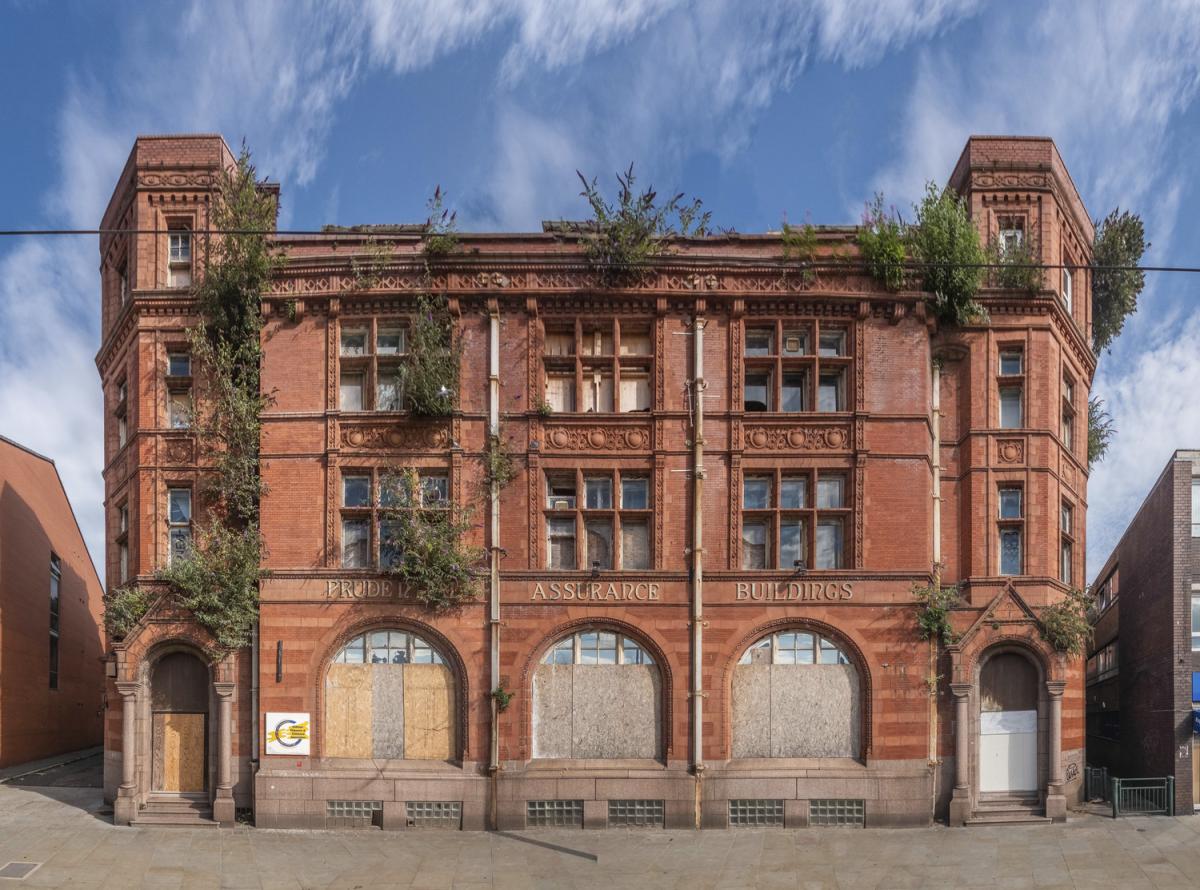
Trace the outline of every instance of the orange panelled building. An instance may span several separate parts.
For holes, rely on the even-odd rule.
[[[100,626],[103,590],[54,461],[0,435],[0,769],[96,746],[101,742],[104,638]]]
[[[206,633],[165,598],[123,639],[111,641],[105,784],[120,821],[233,820],[236,808],[252,808],[257,825],[506,828],[549,826],[923,825],[933,820],[1062,819],[1080,790],[1084,729],[1082,667],[1044,642],[1038,612],[1084,581],[1088,394],[1095,364],[1089,344],[1092,223],[1050,139],[972,137],[950,179],[984,238],[1029,245],[1047,266],[1035,291],[984,287],[987,323],[940,326],[919,290],[888,291],[852,263],[820,262],[856,252],[854,227],[817,227],[814,265],[784,261],[780,233],[678,239],[666,254],[614,284],[598,277],[574,235],[553,224],[540,233],[467,234],[432,266],[432,290],[447,297],[462,355],[456,411],[442,420],[412,417],[401,392],[416,297],[428,287],[421,225],[277,236],[287,260],[263,299],[263,388],[274,396],[261,421],[265,570],[254,646],[215,660]],[[202,519],[202,457],[187,422],[193,375],[185,331],[197,321],[189,287],[199,276],[214,177],[234,160],[220,136],[139,137],[102,221],[103,342],[97,360],[105,398],[109,585],[149,585]],[[423,506],[471,505],[482,581],[481,598],[446,612],[420,605],[386,569],[404,556],[388,546],[389,475],[401,468],[417,472]],[[953,645],[920,639],[913,588],[930,584],[940,564],[944,581],[961,585]],[[491,432],[511,456],[516,476],[493,488],[486,469]]]

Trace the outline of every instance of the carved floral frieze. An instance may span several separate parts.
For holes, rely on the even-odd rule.
[[[450,438],[448,426],[435,424],[389,423],[359,424],[341,423],[339,441],[342,448],[359,449],[389,449],[422,451],[443,449],[449,446]]]
[[[648,425],[628,426],[612,426],[598,425],[572,426],[547,424],[544,435],[545,448],[549,451],[559,450],[566,451],[614,451],[641,450],[650,446],[651,436]]]
[[[849,425],[753,424],[746,424],[743,434],[743,447],[747,450],[777,451],[782,450],[827,451],[844,451],[850,449],[851,437]]]
[[[183,187],[196,187],[207,188],[213,184],[213,177],[210,173],[154,172],[139,172],[137,179],[138,187],[170,187],[174,188]]]

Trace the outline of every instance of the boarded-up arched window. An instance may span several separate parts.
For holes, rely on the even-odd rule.
[[[456,756],[454,678],[441,653],[420,637],[401,629],[373,630],[351,640],[338,652],[329,668],[325,683],[324,756],[343,758],[449,760]]]
[[[791,630],[769,635],[748,648],[734,668],[732,687],[732,743],[734,758],[769,757],[859,757],[862,713],[860,681],[857,670],[836,642],[809,631]]]
[[[547,653],[533,675],[533,757],[538,758],[587,759],[656,758],[661,754],[661,682],[659,672],[649,653],[632,638],[604,630],[587,630],[559,640]]]

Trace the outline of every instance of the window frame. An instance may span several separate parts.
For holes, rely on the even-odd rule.
[[[847,546],[853,517],[851,469],[847,467],[810,468],[754,467],[743,467],[737,499],[741,509],[739,568],[744,571],[841,571],[846,569],[851,561]],[[841,544],[839,564],[834,566],[817,566],[817,548],[818,526],[838,521],[841,526]],[[745,534],[747,526],[765,523],[767,530],[766,550],[763,567],[748,566]],[[800,564],[783,565],[784,539],[784,525],[801,523]],[[766,507],[747,507],[747,483],[756,480],[766,480],[768,484],[767,503]],[[820,500],[821,482],[840,478],[840,506],[822,506]],[[784,506],[784,482],[804,482],[803,506]]]
[[[449,661],[439,648],[422,635],[406,628],[388,625],[364,630],[341,645],[330,659],[329,664],[395,665],[434,664],[446,667],[453,672]],[[370,660],[368,655],[372,650],[382,648],[371,645],[371,635],[385,632],[388,636],[388,645],[384,647],[390,651],[403,649],[406,655],[406,660],[398,661],[390,660],[378,662]],[[344,657],[347,652],[356,643],[361,645],[363,660],[359,662],[350,660]],[[392,634],[403,635],[406,639],[403,646],[392,646]],[[415,653],[419,650],[429,650],[429,661],[417,660]]]
[[[167,222],[167,288],[172,289],[184,289],[191,286],[194,278],[194,232],[191,219],[174,219]],[[177,257],[175,239],[181,239],[179,243],[187,247]]]
[[[1024,429],[1027,422],[1025,401],[1027,357],[1023,345],[1011,344],[1000,344],[997,348],[996,387],[997,403],[996,428],[1008,430]],[[1016,391],[1018,416],[1016,424],[1006,423],[1004,411],[1005,401],[1005,393]],[[1004,366],[1005,358],[1017,357],[1020,369],[1015,372],[1005,370]]]
[[[187,550],[190,550],[193,537],[193,524],[195,513],[195,501],[193,489],[190,485],[167,485],[167,502],[166,521],[168,529],[167,544],[167,566],[172,565],[176,555],[176,549],[174,543],[177,531],[186,531],[186,535],[179,536],[186,541]],[[172,520],[172,497],[174,493],[186,494],[187,516],[184,520]],[[186,551],[180,551],[180,557],[186,555]]]
[[[818,318],[777,318],[745,320],[740,345],[743,369],[740,411],[744,413],[762,413],[792,416],[799,414],[831,414],[850,413],[849,396],[854,363],[852,323],[844,320],[828,321]],[[756,377],[765,373],[767,377],[767,396],[765,409],[749,408],[748,391],[752,374]],[[836,409],[822,409],[822,376],[838,374]],[[797,409],[785,409],[784,393],[799,389],[801,406]],[[831,334],[840,336],[840,350],[835,354],[826,351],[822,340]],[[765,352],[751,351],[749,344],[752,336],[765,339],[769,344]],[[785,380],[798,376],[803,380],[799,387],[785,387]],[[788,349],[793,337],[804,344],[800,350]]]
[[[123,375],[115,384],[115,388],[113,414],[116,421],[117,448],[118,452],[127,445],[129,440],[128,413],[128,377]]]
[[[1025,563],[1026,559],[1024,527],[1026,515],[1025,511],[1024,486],[1018,483],[1002,482],[997,485],[997,507],[996,512],[997,534],[997,574],[1003,577],[1016,577],[1025,574]],[[1018,547],[1018,565],[1016,572],[1004,571],[1004,545],[1005,535],[1016,532]],[[1005,516],[1003,512],[1004,492],[1016,491],[1018,495],[1018,516]]]
[[[657,667],[657,662],[649,647],[634,637],[603,625],[581,629],[556,640],[545,649],[538,661],[538,665],[583,666],[648,666]],[[615,653],[613,662],[590,661],[581,660],[584,650],[583,637],[590,635],[596,635],[598,639],[601,634],[613,636]],[[560,661],[555,658],[556,653],[567,651],[564,645],[567,641],[571,642],[572,659],[570,662]],[[641,655],[638,659],[631,662],[627,660],[628,643]],[[597,645],[589,649],[596,652],[608,651],[609,646],[601,647],[597,638]]]
[[[49,602],[49,665],[48,688],[56,691],[59,687],[59,662],[61,633],[62,565],[61,558],[52,551],[50,555]]]
[[[407,412],[403,369],[410,357],[411,322],[408,317],[371,315],[339,318],[336,332],[337,372],[337,410],[349,413],[402,414]],[[344,408],[342,394],[343,380],[357,375],[360,380],[360,408]],[[346,352],[345,341],[347,335],[363,334],[362,352]],[[398,335],[398,351],[385,350],[380,347],[380,337]],[[383,387],[394,387],[393,401],[386,405],[382,392]]]
[[[544,468],[542,475],[542,499],[543,545],[546,549],[542,565],[548,571],[593,571],[623,573],[652,571],[656,567],[654,543],[654,490],[652,469],[618,467],[586,470],[578,468]],[[608,567],[593,568],[587,540],[589,520],[594,522],[609,522],[611,559]],[[645,566],[626,567],[624,527],[626,523],[645,526]],[[566,535],[555,535],[555,523],[561,523],[572,520],[574,531],[574,567],[554,566],[554,540]],[[604,480],[609,483],[609,507],[588,507],[587,482]],[[624,506],[625,481],[645,480],[645,507]],[[573,479],[574,497],[564,493]],[[560,490],[560,494],[551,494],[555,490]]]
[[[1074,507],[1070,502],[1064,499],[1060,504],[1059,531],[1059,580],[1068,586],[1072,586],[1075,576],[1074,559],[1075,543],[1074,520],[1075,516]]]
[[[595,321],[586,321],[578,317],[571,323],[551,321],[542,323],[541,400],[557,414],[651,414],[659,408],[655,403],[655,318],[613,316]],[[646,404],[626,406],[622,383],[625,379],[645,381]],[[550,380],[564,380],[563,390],[571,399],[571,405],[555,405],[550,388]],[[647,351],[626,352],[624,346],[645,335]],[[557,342],[570,344],[568,353],[551,353],[546,346],[553,339]],[[608,398],[602,400],[602,393],[609,393]],[[584,348],[590,342],[590,351]],[[605,407],[611,399],[611,408]]]
[[[755,662],[752,652],[769,647],[771,654],[766,664],[805,667],[848,665],[858,671],[855,659],[849,654],[852,650],[839,640],[821,633],[814,629],[802,625],[775,631],[760,638],[746,648],[737,661],[736,666],[754,665],[761,662]],[[812,657],[812,661],[801,661],[796,658],[796,654],[805,650],[794,642],[789,646],[781,646],[781,638],[806,636],[811,639],[807,647]],[[833,661],[823,660],[823,653],[831,651],[837,653]],[[779,652],[792,652],[792,660],[780,659]]]
[[[118,548],[118,564],[117,568],[119,584],[125,584],[129,579],[130,558],[129,537],[129,510],[128,499],[117,506],[117,533],[114,540]]]
[[[1061,408],[1060,437],[1064,447],[1070,454],[1075,454],[1078,438],[1076,434],[1077,424],[1077,412],[1075,404],[1076,381],[1069,371],[1064,370],[1061,381],[1062,404]]]
[[[419,504],[384,503],[384,481],[394,470],[370,466],[344,465],[339,467],[337,565],[341,569],[355,571],[386,571],[394,567],[394,563],[384,561],[384,524],[390,511],[408,509],[430,510],[451,508],[453,498],[452,469],[448,466],[423,466],[402,468],[404,472],[415,471],[418,477]],[[346,565],[345,528],[347,522],[365,523],[367,531],[365,564],[361,566]],[[367,483],[366,502],[347,505],[347,482],[353,479],[365,479]],[[444,481],[445,497],[426,502],[427,480]],[[393,557],[398,560],[402,555],[397,554]]]

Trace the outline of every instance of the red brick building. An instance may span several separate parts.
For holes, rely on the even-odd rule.
[[[434,269],[434,290],[447,295],[464,353],[457,411],[445,421],[417,420],[399,409],[394,369],[406,359],[408,318],[425,283],[420,227],[280,237],[289,258],[263,303],[264,387],[276,397],[262,424],[263,528],[268,551],[256,647],[211,664],[203,635],[185,616],[160,607],[112,648],[107,783],[120,822],[147,813],[166,791],[190,790],[222,821],[253,805],[258,825],[549,825],[923,824],[938,816],[959,823],[997,809],[1062,818],[1078,787],[1083,744],[1083,673],[1042,641],[1037,612],[1082,581],[1086,506],[1086,406],[1091,377],[1089,272],[1048,269],[1037,293],[984,289],[990,323],[939,328],[919,291],[889,292],[853,267],[788,269],[778,233],[685,239],[634,281],[612,287],[598,280],[573,236],[550,228],[539,234],[468,234]],[[220,136],[139,137],[102,223],[103,344],[97,360],[105,393],[109,580],[148,583],[189,528],[198,457],[182,419],[190,376],[184,331],[195,320],[187,286],[200,273],[191,242],[205,226],[213,174],[232,159]],[[1087,267],[1093,226],[1050,139],[972,138],[951,177],[983,235],[1035,245],[1044,264]],[[490,552],[484,597],[449,614],[430,612],[381,570],[382,477],[397,467],[419,471],[426,499],[478,505],[476,543]],[[918,638],[912,586],[930,583],[937,563],[962,590],[957,642],[945,649]],[[498,429],[517,466],[516,478],[492,495],[485,470],[489,429]],[[820,227],[816,259],[855,252],[855,228]],[[388,247],[389,260],[364,283],[354,258]],[[497,716],[491,691],[500,686],[515,697]]]
[[[104,643],[100,625],[103,591],[54,462],[0,435],[0,768],[95,746],[101,743]]]

